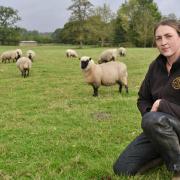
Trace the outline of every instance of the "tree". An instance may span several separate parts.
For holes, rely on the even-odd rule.
[[[52,40],[57,43],[61,43],[62,41],[62,28],[59,28],[55,30],[52,34]]]
[[[113,42],[115,44],[120,44],[126,42],[130,41],[129,40],[127,33],[128,33],[128,21],[126,17],[118,16],[114,21],[113,25],[114,27]]]
[[[18,30],[16,26],[15,28],[15,23],[21,19],[18,15],[18,11],[13,9],[14,8],[8,7],[0,6],[0,40],[2,44],[5,44],[6,41],[14,40],[13,39],[14,36],[17,41],[17,35],[18,37],[17,30]],[[14,32],[16,36],[11,35],[13,34]]]
[[[79,26],[79,21],[69,21],[71,22],[67,22],[64,26],[62,30],[60,35],[61,37],[62,42],[65,43],[75,44],[79,43],[79,38],[78,40],[79,34],[79,29],[76,28]]]
[[[72,0],[73,4],[70,6],[69,6],[68,10],[72,11],[70,18],[70,22],[71,21],[77,22],[74,24],[78,24],[77,25],[75,29],[77,29],[74,31],[78,32],[76,38],[76,42],[77,40],[80,44],[80,47],[82,47],[83,43],[83,41],[86,35],[85,26],[85,22],[90,15],[91,13],[93,4],[89,3],[91,2],[87,0]]]
[[[128,2],[126,1],[120,8],[118,12],[118,17],[121,21],[120,22],[126,26],[120,25],[119,25],[127,34],[128,38],[125,39],[127,39],[137,46],[141,46],[145,47],[147,46],[151,46],[153,42],[153,30],[154,24],[160,20],[161,19],[161,15],[157,7],[156,3],[153,2],[153,0],[129,0]]]
[[[168,14],[167,16],[163,16],[162,19],[173,19],[177,20],[177,18],[175,14],[173,13]]]
[[[110,6],[104,3],[102,7],[100,6],[96,8],[95,9],[93,15],[94,13],[93,19],[91,16],[91,26],[89,26],[89,30],[91,27],[91,31],[94,31],[95,36],[96,36],[100,39],[101,43],[101,46],[104,46],[105,40],[109,40],[108,41],[111,39],[113,30],[113,26],[112,24],[114,17],[115,19],[115,14],[111,11]]]

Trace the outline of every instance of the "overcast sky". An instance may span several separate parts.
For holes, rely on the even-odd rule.
[[[17,24],[18,26],[26,28],[28,30],[37,30],[40,32],[53,32],[58,28],[62,28],[63,26],[68,20],[70,16],[70,12],[66,9],[72,4],[72,0],[0,0],[0,6],[8,6],[18,10],[18,13],[21,18],[21,21]],[[180,0],[155,0],[153,1],[157,3],[159,9],[163,15],[167,15],[171,13],[174,13],[179,19],[180,17]],[[112,11],[116,12],[117,10],[120,6],[125,0],[90,0],[91,3],[95,6],[102,6],[104,3],[109,4]]]

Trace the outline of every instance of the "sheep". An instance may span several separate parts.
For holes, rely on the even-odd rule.
[[[21,74],[24,78],[28,76],[29,76],[29,72],[31,68],[32,64],[31,60],[27,57],[22,57],[18,59],[16,63],[17,66],[21,72]]]
[[[26,56],[33,62],[36,55],[36,54],[33,50],[29,50],[26,52]]]
[[[119,51],[120,56],[126,56],[126,52],[127,52],[126,48],[122,47],[121,48],[120,46]]]
[[[66,55],[68,58],[71,57],[78,57],[78,55],[76,51],[72,49],[67,49],[66,51]]]
[[[1,54],[1,59],[3,64],[3,61],[5,64],[8,60],[9,64],[11,59],[13,60],[13,62],[17,60],[19,58],[18,54],[16,50],[8,50],[10,51],[6,51]]]
[[[104,51],[100,54],[100,57],[98,61],[99,64],[104,63],[111,61],[115,61],[117,57],[117,49],[108,49]]]
[[[119,91],[121,94],[122,88],[122,86],[125,86],[126,92],[127,94],[128,92],[128,84],[127,79],[128,77],[127,68],[125,64],[121,62],[110,62],[99,64],[95,64],[93,60],[89,57],[88,56],[84,56],[80,58],[80,60],[81,68],[85,78],[85,80],[88,84],[92,85],[94,91],[93,96],[98,96],[98,87],[99,89],[100,85],[109,86],[116,84],[116,83],[119,84]]]
[[[21,49],[16,49],[16,51],[18,55],[18,56],[16,60],[17,62],[17,59],[18,59],[23,56],[21,55],[23,54]]]

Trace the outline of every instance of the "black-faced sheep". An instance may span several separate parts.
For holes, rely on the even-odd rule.
[[[67,58],[72,57],[78,57],[78,55],[76,51],[72,49],[67,49],[66,52],[66,57],[69,57]]]
[[[17,56],[16,62],[17,60],[18,59],[23,56],[21,55],[23,54],[21,49],[16,49],[16,50],[18,57]]]
[[[119,51],[120,56],[126,56],[127,51],[126,48],[122,47],[121,48],[120,46]]]
[[[119,91],[121,94],[122,88],[122,86],[125,86],[126,92],[127,94],[128,92],[128,77],[127,68],[125,64],[121,62],[111,62],[100,64],[95,64],[93,60],[90,57],[84,56],[80,58],[82,72],[83,72],[85,79],[85,80],[88,84],[92,85],[94,92],[93,96],[98,96],[98,87],[99,89],[100,85],[109,86],[116,84],[116,83],[119,84]]]
[[[26,52],[26,56],[33,62],[36,55],[36,54],[33,50],[29,50]]]
[[[21,74],[24,78],[28,76],[29,76],[29,72],[31,68],[32,64],[31,60],[29,58],[25,57],[22,57],[18,59],[16,63],[16,64],[18,68],[21,72]]]

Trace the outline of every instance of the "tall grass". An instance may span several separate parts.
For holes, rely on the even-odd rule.
[[[92,97],[92,88],[85,83],[81,72],[78,59],[66,59],[65,54],[66,46],[39,46],[31,48],[36,52],[37,56],[33,64],[32,69],[28,78],[22,78],[14,63],[0,64],[0,143],[0,179],[99,179],[109,177],[113,179],[169,179],[171,175],[164,166],[148,172],[144,175],[135,177],[115,176],[112,169],[113,163],[126,146],[142,131],[140,127],[141,117],[136,105],[137,95],[138,90],[150,63],[159,53],[154,49],[140,49],[136,48],[128,49],[126,57],[119,57],[117,61],[122,61],[127,64],[129,76],[129,92],[128,96],[123,88],[122,94],[118,94],[118,86],[104,87],[100,87],[99,92],[99,98]],[[92,57],[96,62],[103,48],[86,48],[77,50],[80,56],[87,55]],[[0,53],[5,50],[18,48],[12,47],[0,46]],[[30,48],[22,47],[23,53]]]

